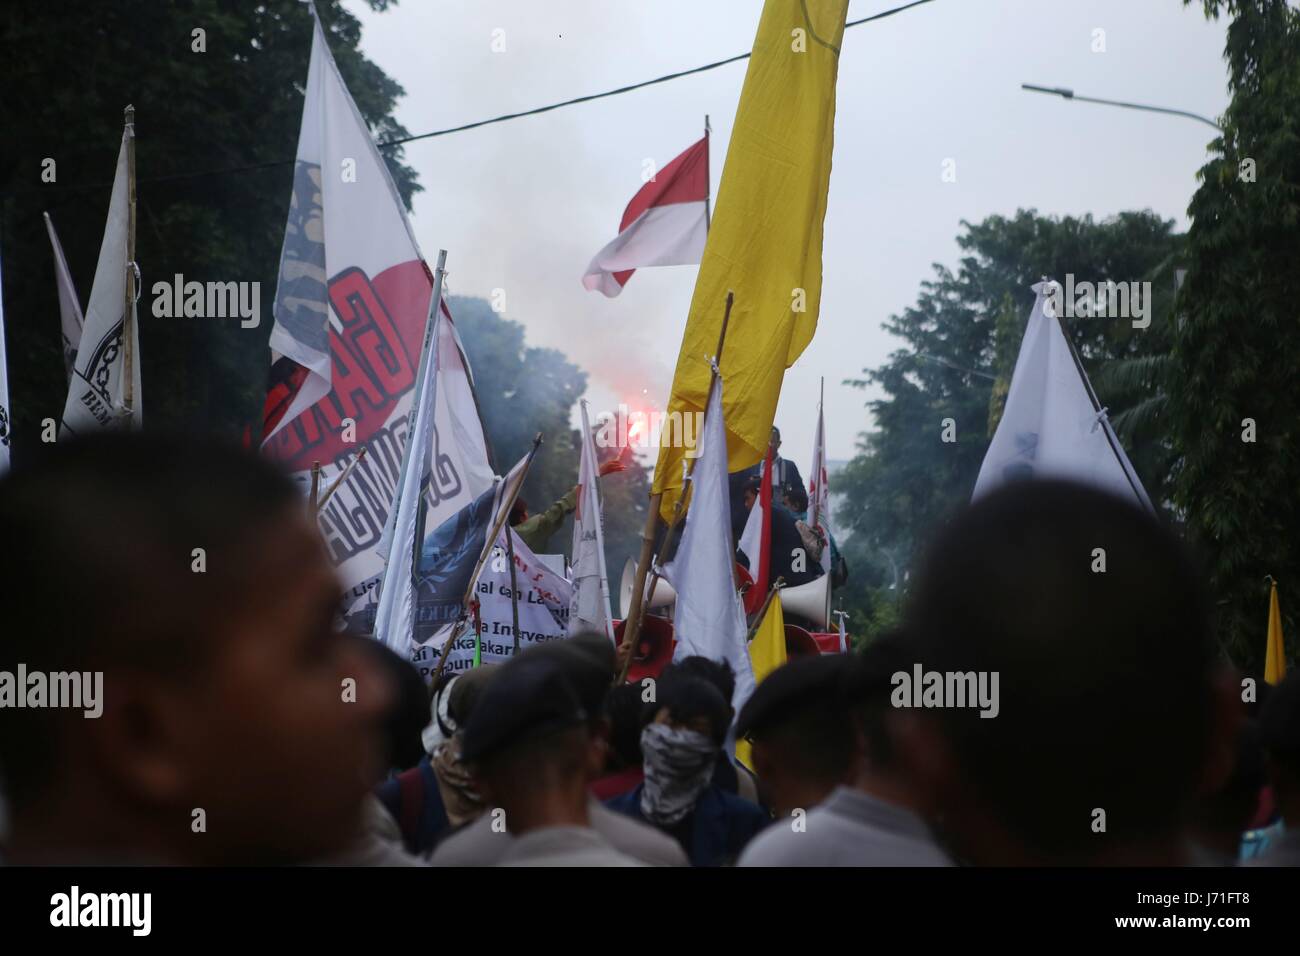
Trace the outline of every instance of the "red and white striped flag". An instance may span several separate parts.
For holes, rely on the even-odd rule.
[[[625,210],[617,237],[596,254],[581,281],[588,290],[598,290],[608,297],[617,296],[636,268],[699,263],[703,254],[707,232],[707,204],[709,193],[708,134],[656,173],[633,198]]]

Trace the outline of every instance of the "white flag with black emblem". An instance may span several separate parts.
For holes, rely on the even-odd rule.
[[[128,194],[129,154],[134,134],[133,126],[128,123],[121,142],[105,230],[58,437],[116,428],[140,428],[142,421],[140,363],[135,301],[127,305],[128,270],[136,267],[127,257],[130,222],[130,199]]]

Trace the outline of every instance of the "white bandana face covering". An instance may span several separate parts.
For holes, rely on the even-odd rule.
[[[656,824],[670,825],[679,821],[692,810],[700,794],[711,780],[719,747],[710,737],[692,730],[653,723],[644,728],[641,738],[645,776],[641,799],[641,811],[647,819]]]

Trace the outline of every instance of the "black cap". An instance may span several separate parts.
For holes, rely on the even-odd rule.
[[[461,760],[473,762],[525,739],[547,735],[585,721],[587,715],[574,688],[561,667],[555,661],[535,655],[525,659],[522,655],[501,666],[478,700],[465,727],[461,751]]]
[[[738,737],[759,733],[807,709],[839,706],[846,673],[851,665],[847,655],[832,655],[796,657],[772,672],[759,684],[742,708],[737,721],[736,732]]]
[[[614,682],[617,666],[614,644],[607,636],[593,632],[583,632],[568,638],[556,639],[535,644],[521,651],[517,660],[548,660],[560,668],[577,694],[582,707],[593,717],[603,713],[605,699]]]

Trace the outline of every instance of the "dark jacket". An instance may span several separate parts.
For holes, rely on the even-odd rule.
[[[660,826],[645,819],[641,811],[641,795],[645,785],[641,784],[624,794],[605,802],[608,808],[652,825],[676,838],[687,854],[693,866],[706,867],[733,864],[747,843],[771,822],[767,814],[757,806],[712,784],[703,790],[694,808],[682,821],[670,826]]]

